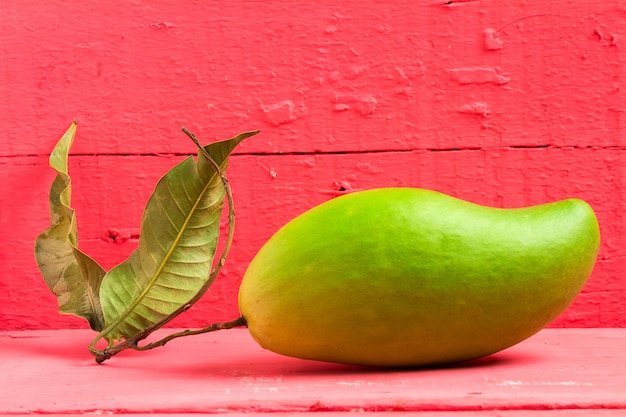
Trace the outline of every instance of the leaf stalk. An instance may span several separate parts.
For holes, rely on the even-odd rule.
[[[159,340],[143,346],[139,346],[140,341],[148,337],[154,330],[140,332],[134,337],[116,345],[108,347],[102,350],[90,349],[95,358],[96,362],[100,364],[127,349],[132,349],[138,351],[146,351],[163,346],[170,341],[177,338],[233,328],[247,326],[247,322],[242,315],[236,319],[228,322],[215,323],[201,329],[189,329],[171,334]]]

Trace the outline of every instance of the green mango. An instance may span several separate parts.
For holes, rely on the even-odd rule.
[[[384,188],[352,193],[330,200],[293,219],[268,240],[247,268],[239,290],[239,307],[253,337],[263,347],[280,354],[300,358],[351,364],[381,366],[422,366],[457,362],[486,356],[517,344],[542,329],[566,309],[582,289],[593,269],[600,243],[599,227],[593,211],[583,200],[571,199],[529,207],[510,209],[485,207],[430,190],[407,188]]]

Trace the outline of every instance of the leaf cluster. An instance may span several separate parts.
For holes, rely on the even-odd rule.
[[[235,217],[231,191],[225,173],[230,154],[241,141],[258,133],[258,131],[245,132],[230,139],[213,143],[203,147],[191,132],[182,128],[198,147],[198,158],[188,157],[168,171],[158,182],[144,210],[138,248],[124,261],[107,272],[93,259],[78,248],[76,214],[71,205],[71,179],[68,172],[69,152],[76,134],[77,123],[73,122],[58,142],[50,156],[50,165],[57,173],[50,190],[50,225],[35,240],[35,259],[46,284],[58,299],[59,313],[76,315],[87,320],[91,328],[98,333],[89,348],[99,363],[128,348],[144,350],[159,346],[176,337],[245,325],[245,320],[241,317],[231,322],[214,324],[204,329],[183,331],[142,347],[138,343],[189,308],[205,293],[216,277],[232,244]],[[216,259],[221,219],[225,201],[228,201],[228,235],[221,255]],[[103,350],[95,346],[103,339],[107,342]]]

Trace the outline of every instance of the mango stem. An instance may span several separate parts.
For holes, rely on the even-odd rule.
[[[124,350],[129,349],[140,351],[144,351],[163,346],[168,342],[173,339],[186,336],[194,335],[216,331],[229,329],[237,327],[247,327],[247,323],[245,318],[242,316],[229,322],[215,323],[205,328],[193,330],[189,329],[179,332],[171,334],[157,341],[148,344],[144,346],[139,346],[138,342],[142,339],[138,338],[132,338],[116,345],[110,346],[100,351],[91,352],[96,356],[96,361],[99,365]]]

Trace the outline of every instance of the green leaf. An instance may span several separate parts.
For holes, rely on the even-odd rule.
[[[190,156],[173,168],[159,181],[144,210],[138,247],[127,260],[112,269],[104,278],[100,293],[106,326],[99,336],[107,339],[110,345],[116,341],[130,338],[147,328],[166,319],[171,314],[189,302],[202,288],[210,274],[218,242],[220,222],[225,192],[221,177],[205,157],[199,153],[197,162]],[[229,155],[240,142],[258,132],[254,131],[241,134],[231,139],[207,145],[205,149],[224,173],[227,166]]]
[[[68,174],[68,155],[75,136],[77,123],[73,122],[57,144],[50,156],[49,165],[58,172],[50,190],[50,226],[35,239],[35,258],[44,280],[52,292],[56,295],[61,313],[75,315],[86,319],[94,331],[101,331],[104,327],[104,320],[99,297],[100,286],[105,273],[104,269],[94,260],[78,249],[78,242],[75,211],[71,207],[71,180]]]

